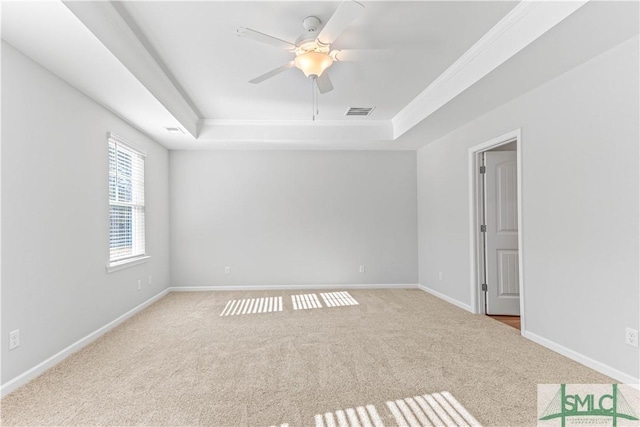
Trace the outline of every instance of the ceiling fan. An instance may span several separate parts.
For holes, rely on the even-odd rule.
[[[353,0],[345,0],[336,10],[319,32],[318,31],[321,22],[316,16],[309,16],[304,19],[302,24],[305,30],[293,43],[244,27],[237,29],[237,35],[285,49],[295,54],[295,59],[277,68],[259,76],[248,82],[256,84],[273,77],[282,72],[295,67],[301,70],[304,74],[315,82],[319,92],[323,94],[334,89],[327,70],[334,62],[352,61],[375,58],[383,51],[367,50],[331,50],[331,46],[361,12],[365,6]]]

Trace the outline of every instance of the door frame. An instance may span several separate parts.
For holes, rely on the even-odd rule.
[[[480,156],[484,152],[515,141],[517,149],[517,199],[518,221],[518,254],[519,276],[521,335],[525,334],[526,319],[523,257],[523,217],[522,200],[523,196],[522,187],[522,151],[521,128],[512,131],[477,145],[468,148],[469,203],[470,255],[470,275],[471,307],[476,314],[485,314],[485,307],[481,289],[484,265],[482,259],[482,241],[479,237],[482,214],[482,206],[480,199],[481,181],[479,177]]]

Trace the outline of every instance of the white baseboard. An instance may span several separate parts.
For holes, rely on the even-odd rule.
[[[398,289],[417,288],[419,284],[311,284],[309,285],[239,285],[209,286],[176,286],[168,288],[172,292],[185,292],[208,291],[254,291],[277,290],[308,290],[343,289]]]
[[[418,288],[434,296],[452,304],[469,312],[474,313],[473,309],[470,305],[463,303],[455,299],[422,285],[418,285]]]
[[[575,361],[581,364],[621,382],[629,385],[635,388],[638,388],[640,383],[640,378],[636,378],[623,372],[588,357],[554,342],[528,331],[523,331],[523,336],[526,338]]]
[[[35,378],[47,370],[51,368],[72,354],[86,346],[134,315],[169,293],[168,288],[130,310],[109,323],[77,341],[49,358],[0,386],[0,396],[3,397]]]

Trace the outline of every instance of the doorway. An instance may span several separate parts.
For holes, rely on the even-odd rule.
[[[475,146],[469,149],[471,255],[472,264],[471,292],[473,307],[476,313],[488,315],[511,326],[518,328],[523,334],[525,329],[524,288],[522,269],[522,220],[521,203],[522,197],[521,148],[520,129]]]

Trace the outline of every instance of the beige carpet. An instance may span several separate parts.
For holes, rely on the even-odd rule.
[[[448,390],[483,426],[536,425],[536,386],[540,383],[612,383],[610,379],[521,337],[517,330],[483,316],[473,315],[418,290],[349,290],[358,305],[293,310],[291,296],[310,292],[224,292],[172,293],[25,386],[4,398],[1,403],[1,425],[191,425],[226,426],[315,425],[315,415],[374,404],[385,426],[397,425],[385,402]],[[230,300],[283,296],[283,312],[220,316]]]

